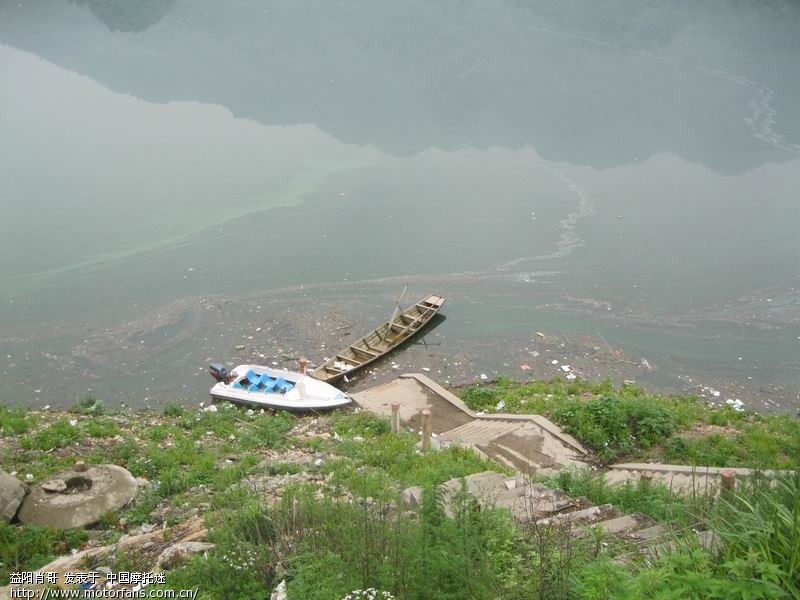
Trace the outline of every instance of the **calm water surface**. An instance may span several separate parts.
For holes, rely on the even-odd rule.
[[[435,290],[451,298],[426,359],[471,366],[451,378],[465,381],[486,370],[518,375],[519,352],[533,352],[537,331],[616,350],[649,366],[627,375],[670,392],[706,383],[759,407],[797,410],[800,384],[800,76],[800,8],[795,2],[741,3],[493,1],[474,3],[193,1],[1,0],[0,16],[0,401],[66,405],[85,392],[135,405],[163,399],[204,400],[209,382],[199,372],[208,358],[236,361],[239,341],[268,358],[303,352],[318,360],[338,342],[336,323],[355,320],[354,335],[382,319],[406,284],[409,298]]]

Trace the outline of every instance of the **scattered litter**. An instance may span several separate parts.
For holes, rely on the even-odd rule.
[[[526,371],[530,370],[531,368],[530,366],[526,364],[523,364],[519,366],[521,370]]]
[[[545,335],[541,332],[536,331],[535,334],[536,335],[543,339],[545,338]]]
[[[208,406],[203,409],[204,412],[218,412],[218,410],[217,406],[212,404]]]
[[[237,350],[244,350],[246,346],[242,344],[238,345],[236,345],[235,348]]]
[[[551,362],[552,365],[558,365],[559,361],[555,359],[554,358]]]
[[[561,365],[560,368],[563,372],[568,373],[571,371],[571,367],[568,365]]]
[[[480,379],[483,380],[487,380],[488,378],[489,377],[485,374],[484,373],[480,374]]]
[[[506,406],[505,402],[501,400],[501,401],[498,402],[495,407],[496,411],[502,411],[505,407]]]
[[[344,361],[334,361],[333,366],[336,369],[340,371],[347,371],[351,369],[352,365]]]
[[[70,419],[69,421],[69,425],[74,427],[75,426],[77,425],[77,420],[73,419]]]
[[[569,372],[568,374],[567,372],[566,378],[571,381],[576,379],[577,378],[575,374],[571,372]]]
[[[742,401],[738,399],[733,400],[731,399],[727,399],[725,403],[733,407],[737,412],[741,412],[744,411],[744,405]]]
[[[426,372],[430,372],[431,370],[430,368],[426,367],[422,367],[422,370]]]
[[[541,355],[540,354],[538,351],[534,350],[535,351],[530,352],[531,356],[533,356],[535,358]]]

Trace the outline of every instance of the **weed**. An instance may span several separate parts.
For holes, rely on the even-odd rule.
[[[343,437],[352,437],[356,436],[367,437],[373,437],[389,433],[391,428],[389,420],[369,412],[348,413],[344,412],[334,416],[332,428],[335,433]]]
[[[5,437],[9,437],[24,434],[32,428],[33,424],[33,419],[22,410],[24,409],[0,406],[0,438]]]
[[[182,416],[185,412],[185,408],[181,405],[177,403],[168,403],[164,408],[162,414],[168,417],[178,417]]]
[[[88,394],[81,397],[71,410],[72,412],[84,415],[97,416],[105,414],[105,406],[103,402],[92,395]]]
[[[0,585],[7,585],[12,572],[36,570],[57,556],[66,553],[71,549],[77,547],[88,539],[88,534],[82,530],[59,531],[51,529],[26,525],[10,525],[0,520]]]
[[[66,447],[82,439],[82,429],[76,425],[72,425],[70,421],[62,417],[31,437],[23,437],[20,441],[21,447],[25,449],[48,450]]]

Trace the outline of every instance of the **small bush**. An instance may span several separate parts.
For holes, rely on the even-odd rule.
[[[84,415],[90,415],[97,416],[105,414],[105,406],[103,402],[92,395],[88,394],[81,397],[77,403],[71,409],[72,412]]]
[[[610,462],[623,455],[631,453],[635,448],[648,448],[669,438],[675,430],[675,423],[673,417],[667,409],[659,404],[641,399],[636,400],[607,395],[587,400],[566,400],[555,407],[552,413],[553,418],[569,433],[592,448],[604,462]]]
[[[178,417],[182,416],[185,412],[185,408],[181,405],[177,403],[170,403],[165,406],[163,410],[163,415],[169,417]]]

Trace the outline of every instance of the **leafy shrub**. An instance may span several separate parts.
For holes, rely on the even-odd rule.
[[[496,406],[501,391],[493,387],[485,386],[467,388],[462,394],[462,398],[469,408],[476,411],[486,411]]]
[[[555,407],[551,416],[569,433],[592,448],[604,462],[610,462],[622,455],[629,454],[637,447],[648,448],[663,441],[672,435],[676,427],[673,417],[667,409],[654,402],[649,402],[643,399],[630,399],[607,395],[587,400],[565,400]]]
[[[85,415],[101,415],[105,414],[105,406],[103,402],[92,395],[88,394],[81,397],[77,403],[71,408],[72,412]]]
[[[164,407],[162,415],[169,417],[178,417],[182,416],[185,412],[185,408],[181,404],[175,403],[169,403]]]

